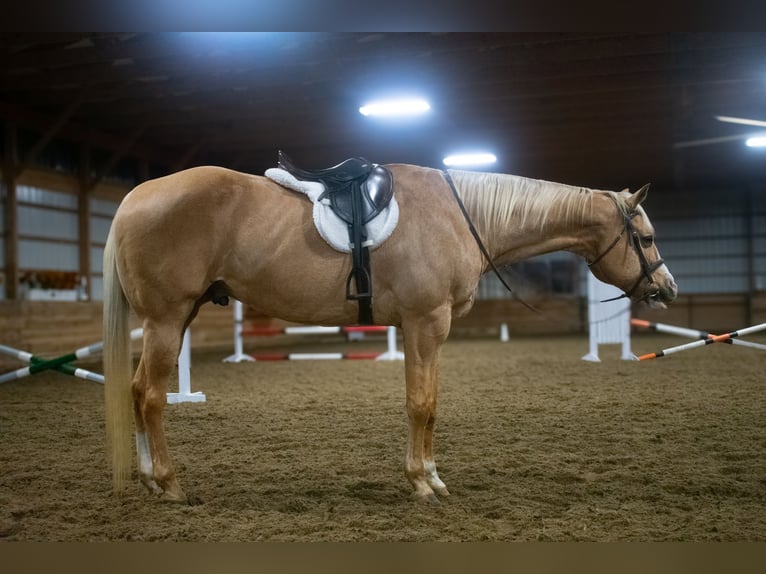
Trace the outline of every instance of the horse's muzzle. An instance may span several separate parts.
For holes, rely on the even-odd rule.
[[[678,291],[677,286],[672,276],[669,276],[652,285],[644,298],[650,307],[656,309],[665,309],[667,304],[675,300]]]

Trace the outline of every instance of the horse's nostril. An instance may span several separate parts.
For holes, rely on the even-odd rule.
[[[662,296],[665,301],[670,302],[676,298],[677,294],[677,285],[672,280],[663,291],[662,289]]]

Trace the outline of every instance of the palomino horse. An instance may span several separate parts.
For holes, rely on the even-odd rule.
[[[140,480],[151,491],[173,501],[186,501],[171,460],[161,418],[184,331],[204,303],[232,295],[263,315],[307,324],[346,325],[357,320],[357,303],[345,299],[344,285],[351,266],[349,255],[332,250],[321,238],[312,224],[312,204],[303,196],[262,177],[215,167],[198,167],[140,184],[125,197],[114,218],[104,254],[104,324],[107,428],[111,451],[114,490],[122,491],[131,473],[133,422]],[[478,282],[488,266],[442,171],[398,163],[390,166],[400,213],[398,225],[389,239],[371,253],[375,323],[400,327],[404,337],[407,416],[409,423],[404,472],[417,498],[433,501],[449,492],[436,471],[433,440],[440,350],[448,335],[452,318],[462,316],[471,308]],[[452,181],[491,258],[500,266],[551,251],[567,250],[586,258],[597,277],[626,291],[632,299],[659,306],[676,298],[676,285],[654,245],[654,231],[641,205],[649,186],[634,193],[593,190],[508,175],[451,171]],[[131,363],[128,322],[129,307],[143,321],[143,351],[134,377]]]

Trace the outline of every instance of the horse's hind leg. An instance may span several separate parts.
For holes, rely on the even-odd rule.
[[[184,322],[158,322],[147,320],[144,324],[143,351],[133,388],[135,405],[136,437],[139,461],[139,469],[142,481],[151,491],[163,493],[163,498],[172,501],[186,502],[186,497],[178,482],[168,449],[162,416],[166,403],[166,396],[170,381],[173,376],[182,337]],[[151,476],[147,476],[149,466],[146,456],[147,445],[151,455]]]
[[[134,417],[136,428],[136,447],[140,480],[149,491],[154,494],[161,494],[162,490],[154,480],[152,458],[143,415],[143,407],[145,400],[147,381],[144,361],[143,356],[139,363],[133,382],[132,390],[134,405]]]

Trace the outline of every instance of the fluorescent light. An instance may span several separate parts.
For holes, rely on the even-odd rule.
[[[746,146],[751,147],[766,147],[766,136],[757,136],[755,137],[751,137],[746,140]]]
[[[716,119],[723,122],[764,127],[766,127],[766,121],[755,120],[751,119],[734,117],[728,116],[715,116]]]
[[[426,112],[431,109],[429,103],[421,99],[396,99],[392,100],[384,100],[371,102],[359,108],[359,112],[363,115],[368,116],[374,116],[389,117],[418,115]]]
[[[494,163],[498,160],[495,155],[490,153],[468,153],[464,154],[456,154],[448,156],[443,159],[443,163],[447,166],[471,166],[486,165]]]

